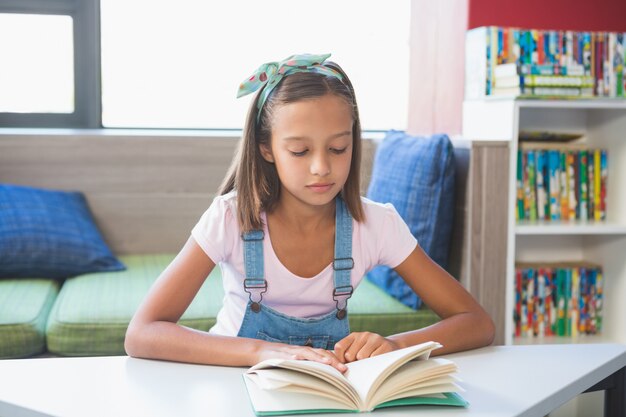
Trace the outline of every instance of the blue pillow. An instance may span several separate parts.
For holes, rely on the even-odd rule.
[[[454,157],[452,144],[446,135],[440,134],[427,137],[410,136],[403,131],[388,131],[386,136],[377,149],[367,196],[371,200],[383,203],[392,203],[409,227],[422,249],[437,263],[445,269],[447,266],[454,212]],[[406,305],[416,309],[421,306],[421,300],[394,270],[385,266],[378,266],[368,273],[368,279]]]
[[[21,277],[42,278],[65,278],[92,272],[125,270],[125,266],[114,256],[103,240],[90,212],[84,195],[79,192],[53,191],[21,186],[0,184],[0,278],[17,278]]]

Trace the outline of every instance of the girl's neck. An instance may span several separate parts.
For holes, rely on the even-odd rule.
[[[282,225],[295,233],[302,234],[307,234],[330,226],[334,226],[335,218],[335,200],[323,206],[319,206],[315,207],[303,204],[294,199],[284,198],[282,195],[279,202],[268,216],[281,223]]]

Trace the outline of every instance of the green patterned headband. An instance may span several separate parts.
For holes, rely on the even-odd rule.
[[[254,92],[265,86],[258,100],[257,107],[258,111],[257,116],[258,123],[262,108],[266,100],[272,91],[281,80],[286,76],[294,73],[303,72],[309,72],[321,74],[337,78],[343,81],[343,76],[338,72],[321,64],[332,55],[330,54],[315,55],[309,54],[302,54],[300,55],[293,55],[280,62],[273,62],[262,64],[250,77],[240,84],[237,95],[238,98]]]

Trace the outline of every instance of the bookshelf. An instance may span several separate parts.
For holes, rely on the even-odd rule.
[[[498,339],[505,344],[626,342],[626,270],[626,100],[614,99],[558,100],[517,99],[510,97],[487,97],[479,100],[466,100],[463,105],[463,138],[480,143],[497,142],[506,145],[509,163],[499,165],[501,169],[489,173],[496,178],[503,175],[506,185],[506,204],[492,209],[504,210],[506,232],[502,245],[506,246],[505,276],[489,276],[481,278],[502,290],[492,292],[490,302],[499,306],[491,311],[503,312],[504,320],[495,320],[499,327],[497,331],[502,337]],[[518,144],[518,135],[521,130],[556,132],[584,132],[583,141],[591,147],[600,147],[608,150],[607,221],[528,221],[516,222],[516,171]],[[514,276],[516,262],[590,261],[602,265],[604,274],[604,298],[602,310],[603,322],[601,335],[582,335],[575,337],[513,338]]]

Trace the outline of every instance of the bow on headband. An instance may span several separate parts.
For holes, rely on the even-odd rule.
[[[343,77],[340,73],[330,68],[321,65],[331,54],[314,55],[310,54],[303,54],[299,55],[293,55],[286,59],[280,62],[272,62],[263,64],[247,79],[240,84],[237,95],[237,98],[250,94],[266,86],[258,100],[257,107],[260,110],[273,89],[285,76],[299,72],[312,72],[334,77],[342,81]]]

